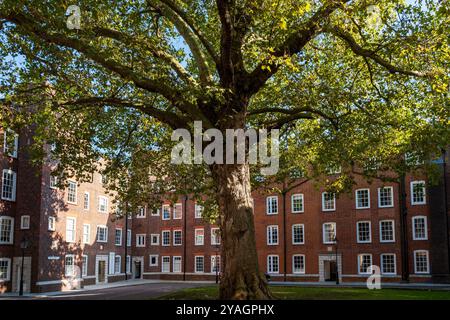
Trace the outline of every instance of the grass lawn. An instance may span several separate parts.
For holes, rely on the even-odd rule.
[[[371,290],[363,288],[349,288],[315,287],[294,287],[272,286],[271,289],[277,299],[319,300],[450,300],[450,291],[399,289],[391,289]],[[218,298],[218,286],[209,286],[209,287],[193,288],[186,289],[173,293],[159,297],[162,300],[213,300]]]

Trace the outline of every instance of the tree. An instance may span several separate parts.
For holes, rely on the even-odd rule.
[[[272,297],[264,278],[258,267],[251,197],[250,164],[214,164],[207,166],[186,165],[177,167],[169,164],[170,134],[172,129],[183,128],[191,130],[193,121],[202,121],[203,127],[220,129],[275,128],[283,129],[281,141],[286,166],[299,168],[306,174],[319,177],[329,163],[364,163],[375,156],[386,163],[386,168],[394,168],[398,155],[413,148],[426,158],[448,139],[448,109],[447,98],[449,46],[446,26],[448,21],[448,2],[418,1],[415,5],[401,1],[330,0],[316,1],[282,0],[188,0],[80,1],[81,27],[69,29],[66,12],[70,3],[65,1],[28,1],[4,0],[0,6],[2,69],[2,125],[9,126],[33,122],[37,127],[36,153],[44,142],[57,143],[52,155],[59,159],[63,173],[82,177],[93,170],[93,159],[104,158],[115,179],[136,187],[122,187],[124,197],[146,197],[150,194],[164,194],[167,189],[198,195],[203,192],[212,193],[222,236],[222,259],[224,264],[220,292],[221,298],[250,299]],[[435,138],[436,145],[424,136]],[[124,171],[127,178],[119,178]]]

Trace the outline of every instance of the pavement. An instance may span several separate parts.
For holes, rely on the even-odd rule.
[[[33,300],[141,300],[154,299],[160,296],[181,290],[187,288],[199,287],[213,285],[215,282],[207,281],[187,281],[183,282],[177,281],[151,280],[136,280],[132,280],[110,283],[102,285],[96,285],[86,286],[82,289],[62,292],[52,292],[36,294],[25,294],[20,298],[17,293],[7,293],[0,295],[0,300],[32,299]],[[333,282],[326,282],[322,283],[314,282],[287,282],[271,281],[270,284],[274,286],[320,287],[357,287],[366,288],[366,282],[347,282],[337,285]],[[450,291],[450,284],[441,284],[419,283],[410,284],[408,283],[382,283],[381,288],[432,290],[445,290]]]

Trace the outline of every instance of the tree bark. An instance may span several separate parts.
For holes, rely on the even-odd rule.
[[[245,164],[226,165],[216,164],[211,167],[217,188],[217,199],[220,210],[220,221],[222,240],[222,252],[221,256],[223,264],[220,286],[220,299],[272,299],[265,276],[259,271],[256,247],[253,208],[251,193],[249,165]]]

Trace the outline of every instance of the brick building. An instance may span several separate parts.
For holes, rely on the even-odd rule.
[[[220,240],[217,227],[202,220],[202,208],[188,197],[181,198],[172,206],[166,201],[158,211],[150,212],[144,207],[127,219],[115,219],[112,205],[102,186],[101,174],[94,174],[91,182],[79,184],[70,180],[67,188],[58,190],[50,174],[52,167],[51,161],[39,169],[31,166],[25,147],[33,142],[31,135],[24,131],[11,142],[4,139],[0,154],[2,177],[0,208],[0,291],[19,291],[23,255],[24,291],[38,292],[69,289],[73,286],[109,282],[133,278],[188,280],[214,280],[220,272]],[[407,176],[399,183],[368,182],[360,177],[351,194],[342,194],[338,197],[316,188],[313,181],[308,181],[285,193],[268,195],[257,189],[253,194],[257,244],[260,268],[277,281],[335,281],[336,277],[345,282],[363,281],[368,278],[367,268],[371,265],[379,265],[383,281],[450,282],[449,239],[449,197],[446,189],[450,181],[450,176],[443,157],[440,161],[442,179],[438,185],[428,186],[424,177]],[[83,281],[70,281],[79,274]],[[22,250],[21,243],[28,246]]]

